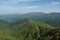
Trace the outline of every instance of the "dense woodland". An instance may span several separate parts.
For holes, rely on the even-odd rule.
[[[33,13],[25,14],[20,14],[19,16],[19,14],[5,15],[0,15],[0,40],[60,40],[60,13],[53,13],[45,14],[41,12],[31,12]]]

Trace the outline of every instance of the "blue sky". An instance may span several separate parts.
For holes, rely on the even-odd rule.
[[[18,13],[22,13],[35,12],[60,12],[60,0],[0,0],[0,14],[3,13],[1,14],[5,14]]]

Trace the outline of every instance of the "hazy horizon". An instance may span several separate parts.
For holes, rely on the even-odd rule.
[[[37,13],[35,14],[40,13],[48,14],[53,13],[60,13],[60,12],[29,12],[27,13],[0,13],[0,15],[13,15],[24,14],[29,14],[34,13],[32,14]]]

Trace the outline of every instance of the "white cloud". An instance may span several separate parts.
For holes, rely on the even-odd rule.
[[[60,2],[51,2],[52,5],[60,5]]]
[[[58,8],[47,8],[43,6],[22,6],[18,7],[20,6],[16,7],[6,6],[2,5],[4,6],[0,6],[0,15],[2,12],[2,14],[6,13],[5,14],[18,13],[22,13],[35,12],[47,12],[45,13],[50,12],[60,12],[60,9]]]
[[[40,1],[38,0],[9,0],[12,1]]]
[[[48,6],[55,6],[60,5],[60,2],[51,2],[46,5]]]
[[[7,0],[10,1],[41,1],[39,0]]]
[[[16,4],[20,2],[30,2],[39,1],[41,0],[2,0],[1,4]]]
[[[13,7],[7,6],[9,7],[5,6],[0,6],[0,13],[22,13],[33,12],[40,11],[40,8],[42,8],[42,6],[25,6],[17,7]]]

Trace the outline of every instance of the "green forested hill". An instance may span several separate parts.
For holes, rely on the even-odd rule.
[[[33,39],[37,40],[38,40],[38,38],[40,37],[39,34],[40,36],[39,32],[39,28],[43,29],[43,30],[45,34],[46,29],[47,30],[53,29],[53,27],[49,25],[42,22],[40,22],[30,19],[24,19],[24,20],[17,24],[13,24],[12,29],[14,32],[15,33],[13,33],[15,37],[17,37],[21,40],[35,40]],[[35,37],[35,38],[34,39],[34,37]]]
[[[60,35],[60,29],[57,28],[58,29],[54,28],[54,27],[48,24],[44,23],[43,21],[38,21],[33,19],[35,19],[27,18],[28,19],[19,20],[11,23],[6,21],[1,21],[1,23],[0,23],[0,40],[55,40],[56,39],[56,40],[59,39],[59,35]],[[5,26],[5,25],[7,25]],[[9,25],[8,24],[9,24]],[[7,27],[6,26],[7,26]],[[58,38],[57,38],[58,37]]]

